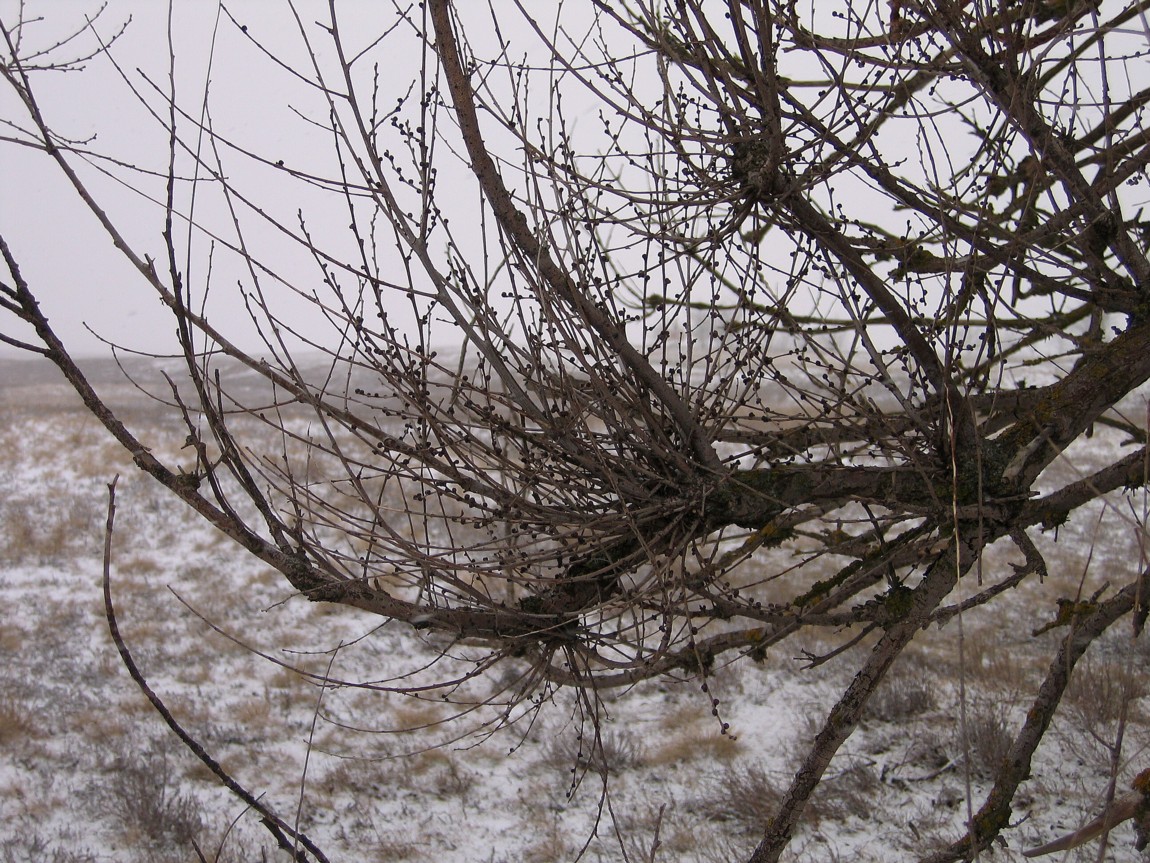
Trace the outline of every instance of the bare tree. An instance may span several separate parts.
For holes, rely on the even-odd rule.
[[[779,860],[831,759],[855,729],[875,688],[915,635],[1046,573],[1037,538],[1096,500],[1124,490],[1137,512],[1148,460],[1145,423],[1117,406],[1150,378],[1150,261],[1142,212],[1150,151],[1144,120],[1148,4],[1142,0],[805,4],[764,0],[558,3],[544,14],[517,2],[477,5],[431,0],[377,15],[373,31],[348,26],[333,1],[317,28],[297,17],[309,64],[278,59],[253,26],[227,16],[220,26],[268,63],[288,65],[332,151],[308,164],[248,150],[213,127],[210,90],[185,103],[162,78],[126,79],[168,134],[161,254],[138,250],[89,189],[89,166],[130,175],[133,169],[62,135],[37,98],[38,77],[90,55],[115,60],[116,46],[96,24],[44,46],[25,7],[5,22],[4,78],[25,112],[6,119],[6,144],[36,148],[53,161],[173,317],[190,385],[172,386],[198,466],[185,472],[156,458],[90,388],[42,312],[7,243],[3,304],[13,324],[0,339],[55,362],[138,465],[312,600],[347,605],[487,648],[474,676],[513,656],[530,668],[506,694],[514,701],[549,685],[581,688],[592,715],[597,692],[663,675],[706,678],[715,662],[754,657],[812,628],[852,634],[833,656],[858,668],[825,721],[750,859]],[[1111,575],[1110,593],[1034,612],[1067,628],[1042,686],[967,833],[931,860],[973,859],[1010,824],[1011,804],[1078,661],[1092,640],[1123,619],[1141,636],[1148,602],[1145,561]],[[245,267],[239,285],[265,347],[242,351],[206,305],[211,269],[191,262],[206,236]],[[293,223],[250,198],[242,169],[262,169],[339,202],[350,238],[300,214]],[[1101,425],[1118,429],[1133,446],[1072,483],[1051,481],[1058,457]],[[254,238],[272,230],[312,259],[306,278],[257,253]],[[286,285],[329,327],[319,340],[278,311],[273,298]],[[282,436],[282,452],[261,455],[245,446],[243,423],[258,415]],[[268,383],[269,403],[228,385],[237,362]],[[764,572],[755,556],[782,545],[800,560],[789,573]],[[1017,549],[1013,569],[983,572],[982,552],[995,543]],[[388,64],[402,45],[416,51],[413,78],[397,84]],[[318,381],[300,370],[301,350],[323,351],[330,373]],[[220,222],[208,217],[207,199],[223,204]]]

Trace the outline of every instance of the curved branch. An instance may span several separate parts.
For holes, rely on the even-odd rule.
[[[163,720],[184,745],[194,754],[225,787],[262,816],[262,822],[275,838],[280,847],[292,853],[294,859],[298,859],[300,844],[321,863],[329,863],[328,859],[307,835],[298,831],[278,816],[257,796],[251,793],[236,780],[186,731],[151,687],[135,662],[120,632],[111,595],[111,552],[116,508],[115,495],[118,475],[108,485],[108,501],[103,554],[102,587],[105,615],[111,637],[126,669],[134,681]]]
[[[549,250],[540,243],[533,233],[525,216],[516,206],[487,150],[477,116],[473,93],[461,60],[451,19],[450,0],[431,0],[430,4],[436,37],[437,53],[443,66],[473,171],[501,227],[518,249],[523,263],[537,271],[547,285],[586,321],[618,355],[636,377],[668,411],[698,465],[716,477],[722,476],[725,471],[708,435],[686,404],[668,383],[630,343],[624,328],[610,319],[604,311],[590,300],[573,278],[554,261]]]

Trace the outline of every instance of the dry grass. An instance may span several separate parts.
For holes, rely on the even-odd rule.
[[[147,860],[159,863],[182,861],[203,832],[204,818],[197,802],[182,791],[169,753],[162,747],[142,747],[127,742],[122,754],[114,758],[108,766],[106,780],[97,793],[99,805],[105,807],[120,824],[127,847],[145,849]]]
[[[6,621],[4,628],[0,630],[0,653],[7,655],[13,655],[26,644],[31,634],[20,627],[17,621]]]
[[[1100,659],[1089,656],[1077,667],[1066,692],[1065,701],[1071,708],[1084,728],[1094,728],[1101,724],[1116,722],[1123,715],[1128,722],[1146,723],[1147,719],[1145,701],[1150,691],[1150,682],[1144,666],[1129,661]]]
[[[392,711],[394,729],[407,731],[429,729],[438,726],[448,714],[441,704],[409,698],[405,698]]]
[[[391,762],[385,761],[354,758],[338,759],[334,764],[312,777],[309,786],[313,794],[319,794],[325,797],[343,794],[353,798],[368,797],[379,797],[392,783],[395,775],[391,769]]]
[[[0,632],[0,650],[12,657],[0,705],[0,744],[9,760],[37,776],[18,791],[29,798],[16,809],[17,783],[0,788],[2,814],[23,813],[0,831],[0,863],[32,859],[60,863],[89,863],[81,841],[57,842],[63,835],[27,830],[76,802],[50,775],[97,776],[98,789],[84,785],[84,820],[139,844],[121,859],[135,863],[181,859],[172,848],[181,830],[218,843],[231,801],[202,810],[196,800],[215,780],[197,760],[165,758],[155,747],[124,754],[117,786],[111,787],[112,760],[93,772],[93,759],[158,727],[152,709],[131,686],[107,640],[92,549],[101,540],[104,469],[94,466],[81,477],[53,477],[42,498],[0,497],[0,562],[18,566],[54,561],[50,584],[18,594],[27,603]],[[795,722],[779,733],[742,722],[738,742],[719,734],[696,683],[665,686],[641,721],[607,723],[599,750],[585,737],[537,735],[517,749],[512,775],[524,775],[507,850],[481,859],[560,861],[575,857],[601,786],[593,775],[568,799],[567,771],[610,772],[632,860],[649,851],[659,803],[667,802],[657,863],[697,863],[744,858],[794,772],[795,726],[812,733],[826,717],[832,687],[795,685],[797,680],[836,681],[846,672],[838,661],[799,677],[796,645],[786,645],[761,664],[716,668],[708,685],[725,706],[764,705],[783,685]],[[349,612],[299,603],[264,614],[291,591],[263,564],[235,566],[208,532],[186,535],[189,523],[158,490],[125,476],[114,573],[128,639],[176,715],[229,767],[282,806],[298,794],[299,769],[290,756],[307,737],[318,690],[292,671],[266,664],[207,629],[177,606],[165,587],[170,581],[207,614],[279,654],[321,675]],[[416,731],[413,737],[348,732],[322,723],[313,748],[307,799],[310,812],[334,813],[343,840],[332,840],[332,849],[351,848],[356,859],[433,859],[445,844],[466,837],[467,814],[489,804],[487,774],[496,774],[519,729],[476,750],[454,744],[401,757],[372,760],[426,743],[451,710],[438,702],[387,699],[377,693],[351,689],[329,692],[324,709],[363,727]],[[924,837],[953,838],[953,815],[962,808],[958,782],[950,772],[929,784],[921,778],[946,767],[962,753],[955,710],[958,657],[954,625],[924,633],[927,643],[905,655],[873,699],[851,757],[836,760],[811,807],[798,859],[832,859],[814,834],[860,820],[890,801],[890,775],[922,790],[905,816]],[[1044,663],[1033,658],[1047,642],[1028,637],[1050,598],[1042,604],[1013,603],[1008,613],[968,616],[965,652],[971,723],[968,730],[975,778],[991,775],[1011,737],[1007,710],[1029,696]],[[1150,637],[1131,644],[1128,637],[1082,663],[1059,719],[1064,739],[1109,733],[1122,704],[1129,708],[1131,750],[1144,742]],[[58,459],[62,439],[103,454],[98,432],[82,422],[27,450],[31,458]],[[258,840],[231,838],[220,861],[261,859]],[[771,550],[751,581],[795,563],[789,551]],[[1082,791],[1051,779],[1037,791],[1044,803]],[[814,654],[831,650],[851,633],[830,633],[805,644]],[[618,861],[619,850],[604,838],[585,859]],[[810,572],[773,582],[781,596],[802,587]],[[611,714],[627,717],[637,692],[609,701]],[[386,650],[422,650],[419,641],[383,641]],[[177,566],[163,553],[169,543],[182,552]],[[1094,743],[1089,764],[1106,766]],[[391,673],[369,664],[364,677]],[[280,654],[285,645],[315,653]],[[89,503],[71,505],[83,489]],[[1015,809],[1025,814],[1025,792]]]
[[[540,819],[533,825],[532,840],[522,851],[521,863],[552,863],[556,861],[573,859],[578,850],[577,846],[572,843],[567,831],[557,818]]]
[[[266,693],[263,697],[245,698],[229,709],[229,717],[249,730],[269,729],[273,714],[273,707]]]
[[[439,749],[432,749],[409,755],[380,758],[349,757],[340,759],[323,771],[309,783],[310,795],[332,800],[347,799],[371,800],[400,796],[431,795],[440,799],[457,798],[466,799],[475,787],[477,777],[475,772],[466,768],[449,752]]]
[[[781,800],[790,776],[789,771],[775,777],[758,765],[736,762],[709,773],[703,784],[703,795],[692,804],[706,819],[724,824],[724,832],[746,837],[760,836]],[[845,769],[829,771],[805,810],[803,822],[809,829],[827,820],[840,824],[847,818],[866,820],[873,816],[875,796],[881,783],[873,764],[855,759]]]
[[[100,540],[102,529],[94,512],[85,499],[68,498],[62,499],[36,499],[15,497],[4,500],[0,507],[0,560],[12,565],[28,564],[56,564],[69,557],[96,546]]]
[[[965,744],[960,751],[968,751],[973,775],[984,780],[992,779],[997,773],[1013,742],[1013,731],[1006,708],[1002,705],[988,702],[976,702],[968,712],[965,730]]]
[[[915,661],[908,656],[905,661],[894,668],[872,696],[867,705],[867,716],[883,722],[900,723],[936,709],[938,705],[934,675],[924,665],[921,660]]]
[[[63,847],[59,840],[64,837],[55,837],[47,839],[32,827],[15,831],[7,837],[0,837],[0,863],[26,863],[31,860],[40,863],[97,863],[101,858],[87,851]]]
[[[153,555],[145,552],[136,552],[128,555],[117,555],[116,561],[117,577],[118,582],[122,579],[146,579],[161,573],[161,568]]]
[[[728,762],[745,749],[734,736],[721,734],[714,718],[703,712],[697,702],[688,701],[676,703],[666,712],[661,715],[655,729],[642,732],[645,745],[645,763],[653,767],[666,765],[687,764],[698,761],[705,762]]]
[[[998,692],[1004,697],[1016,696],[1022,693],[1032,691],[1044,671],[1044,663],[1033,649],[1020,645],[1004,644],[1000,635],[990,631],[977,632],[966,640],[964,651],[967,657],[966,667],[972,680],[982,686]]]
[[[724,824],[724,831],[746,836],[760,835],[769,817],[781,800],[782,777],[774,778],[756,764],[732,763],[708,774],[702,783],[702,797],[692,804],[706,819]]]
[[[669,765],[685,764],[697,761],[708,763],[726,763],[745,753],[744,747],[730,736],[721,735],[711,724],[708,728],[681,732],[668,739],[662,740],[656,746],[648,748],[645,760],[646,764],[653,767]]]
[[[816,824],[823,821],[840,822],[849,817],[867,821],[874,816],[874,802],[880,790],[879,774],[874,764],[865,760],[853,759],[847,767],[836,772],[830,772],[819,786],[808,814],[808,819]]]
[[[633,732],[625,728],[604,727],[596,738],[592,729],[587,728],[582,735],[571,733],[556,735],[545,747],[543,763],[553,769],[579,772],[589,770],[601,775],[616,774],[642,766],[646,761],[646,749],[639,737]]]
[[[466,798],[475,785],[476,777],[474,772],[464,767],[458,758],[442,749],[425,750],[402,759],[397,763],[402,767],[406,787],[410,789],[418,789],[442,799],[456,797]]]
[[[0,747],[7,751],[12,752],[23,742],[28,739],[42,737],[45,732],[32,714],[28,704],[9,698],[0,703]]]

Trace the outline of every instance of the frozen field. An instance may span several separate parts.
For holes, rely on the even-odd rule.
[[[109,637],[100,590],[107,484],[119,473],[111,584],[123,634],[144,673],[181,723],[244,785],[306,831],[332,861],[567,861],[733,861],[745,859],[812,735],[853,671],[851,655],[809,671],[796,656],[834,644],[786,644],[758,663],[747,660],[716,671],[709,684],[736,739],[724,738],[697,681],[653,683],[606,695],[605,764],[582,769],[578,699],[564,690],[508,712],[466,703],[513,684],[521,670],[509,664],[454,704],[388,693],[388,680],[425,666],[449,675],[467,666],[468,651],[350,610],[303,601],[276,574],[230,545],[130,463],[51,371],[9,361],[0,363],[0,615],[0,861],[191,861],[195,842],[209,861],[285,860],[261,825],[176,741],[128,677]],[[1136,530],[1120,517],[1097,522],[1082,514],[1062,528],[1047,585],[1030,585],[964,619],[965,735],[961,721],[959,625],[932,631],[910,650],[871,706],[871,717],[836,759],[791,852],[791,860],[911,861],[961,834],[969,788],[976,809],[1042,675],[1054,632],[1031,636],[1057,597],[1094,592],[1111,568],[1137,565]],[[1014,821],[994,859],[1022,860],[1019,850],[1075,828],[1100,810],[1123,708],[1129,712],[1120,751],[1121,787],[1150,762],[1150,635],[1132,643],[1126,624],[1092,650],[1014,806]],[[184,435],[137,391],[113,382],[113,401],[148,429],[152,448],[177,453]],[[1131,826],[1113,832],[1106,860],[1135,861]],[[376,687],[318,686],[296,669],[338,681],[372,683]],[[1099,844],[1091,843],[1069,859],[1096,860]],[[1101,433],[1090,446],[1115,445]]]

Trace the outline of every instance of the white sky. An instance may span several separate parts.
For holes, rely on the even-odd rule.
[[[24,267],[24,273],[66,343],[82,354],[105,350],[89,328],[108,340],[143,352],[172,350],[174,322],[68,186],[60,171],[43,153],[0,144],[0,167],[7,178],[0,208],[0,228]],[[212,65],[209,105],[216,134],[270,159],[283,158],[288,166],[332,175],[331,139],[298,115],[325,120],[325,104],[307,84],[276,66],[226,19],[219,27]],[[95,137],[90,146],[164,175],[167,145],[164,128],[144,110],[106,57],[97,57],[80,73],[38,75],[34,83],[49,125],[75,140]],[[232,153],[225,153],[228,178],[282,222],[296,228],[296,210],[303,208],[310,230],[322,232],[325,222],[337,226],[323,240],[334,252],[352,254],[346,212],[337,196],[321,194]],[[164,107],[136,69],[141,68],[162,88],[167,74],[167,4],[158,0],[111,0],[96,27],[105,39],[130,17],[131,25],[113,48],[113,56],[155,107]],[[176,0],[174,36],[177,68],[177,101],[187,112],[199,111],[218,4],[196,0]],[[164,273],[163,210],[73,158],[97,196],[140,253],[153,256]],[[240,0],[230,7],[254,37],[311,77],[311,62],[288,4]],[[243,348],[259,352],[262,346],[249,324],[236,287],[238,279],[250,288],[251,276],[223,253],[212,256],[210,320]],[[274,265],[301,291],[319,288],[320,273],[295,244],[281,242],[250,212],[241,216],[257,257]],[[83,25],[84,17],[100,8],[98,2],[33,0],[25,9],[44,18],[27,29],[31,44],[48,45]],[[401,96],[419,69],[419,43],[410,29],[402,28],[388,39],[382,88]],[[338,5],[350,42],[368,43],[395,18],[389,3],[345,2]],[[278,292],[271,304],[308,335],[330,343],[332,331],[310,307],[268,281],[264,287]],[[211,249],[203,237],[193,239],[191,259],[178,262],[195,296],[203,293]],[[297,4],[321,64],[331,56],[330,41],[313,22],[327,17],[327,3],[306,0]],[[474,193],[474,180],[462,174],[440,185],[441,202],[458,209]],[[228,213],[205,195],[197,200],[197,217],[232,240]],[[494,3],[512,13],[500,21],[516,47],[534,42],[509,0]],[[163,181],[119,171],[135,189],[163,198]],[[21,116],[10,91],[0,92],[0,117]],[[20,5],[14,0],[0,0],[0,14],[9,27]],[[448,153],[439,153],[441,178],[457,164]],[[481,18],[487,3],[461,8]],[[479,39],[479,20],[468,23],[471,41]],[[565,107],[569,120],[580,112],[569,100]],[[550,100],[545,86],[533,92],[536,99]],[[397,320],[406,313],[400,298],[394,310]],[[583,118],[585,126],[598,126],[594,115]],[[80,44],[94,46],[90,34]],[[180,247],[187,234],[177,233]]]
[[[80,355],[101,352],[102,344],[86,327],[109,340],[143,352],[171,350],[174,325],[170,315],[121,255],[45,154],[0,141],[0,229],[60,334]],[[57,132],[160,174],[159,179],[117,170],[136,190],[117,184],[76,158],[72,161],[139,253],[153,256],[164,273],[163,210],[139,197],[138,190],[162,198],[167,146],[163,127],[143,109],[106,57],[96,57],[80,73],[42,73],[33,80],[47,120]],[[293,167],[332,175],[331,139],[304,118],[325,119],[325,105],[313,88],[274,64],[226,19],[219,27],[210,80],[211,121],[220,137]],[[225,170],[237,187],[293,229],[298,209],[336,255],[351,252],[347,213],[338,197],[287,181],[281,173],[226,151]],[[107,38],[131,17],[131,24],[112,52],[135,86],[148,90],[137,66],[164,87],[167,70],[167,4],[161,0],[111,0],[96,29]],[[190,260],[178,261],[196,298],[202,294],[212,260],[210,319],[245,350],[261,350],[235,287],[238,279],[251,286],[250,276],[200,236],[193,239]],[[199,111],[218,6],[207,0],[176,0],[174,36],[177,64],[177,101],[188,112]],[[231,7],[251,35],[311,76],[310,61],[288,3],[239,0]],[[84,18],[100,9],[98,0],[0,0],[0,18],[10,27],[23,7],[26,17],[43,19],[27,27],[29,45],[47,46],[83,26]],[[256,255],[276,268],[301,291],[320,289],[321,275],[295,244],[283,242],[254,214],[240,214]],[[387,40],[381,89],[399,96],[418,72],[419,44],[409,29],[400,29]],[[351,43],[367,44],[395,18],[390,3],[344,0],[338,7]],[[276,309],[310,335],[330,341],[331,328],[310,308],[273,281],[264,281]],[[327,16],[327,2],[303,0],[297,4],[321,65],[331,59],[330,41],[313,22]],[[206,194],[197,201],[198,215],[228,240],[235,239],[227,212]],[[444,204],[466,207],[475,184],[462,174],[453,186],[440,182]],[[0,88],[0,118],[28,124],[10,88]],[[521,41],[532,41],[521,28],[503,33]],[[4,333],[27,338],[4,318]],[[949,140],[944,147],[962,157],[961,145]],[[88,34],[77,43],[91,50],[95,38]],[[81,48],[65,47],[59,57],[73,57]],[[452,157],[443,152],[442,169],[451,171]],[[495,7],[513,9],[512,0],[496,0]],[[917,160],[913,141],[907,141],[909,160]],[[177,243],[184,248],[188,234],[180,230]],[[163,106],[156,94],[147,92],[152,105]],[[479,16],[488,5],[477,3],[473,11]],[[405,313],[397,301],[395,315]]]
[[[44,153],[0,142],[0,168],[5,178],[0,205],[0,228],[61,337],[81,355],[103,352],[103,345],[87,328],[116,343],[144,351],[171,350],[174,322],[73,191],[59,168]],[[330,155],[330,141],[292,111],[322,118],[324,109],[315,92],[272,63],[225,19],[219,28],[212,67],[210,105],[217,134],[292,166],[313,166]],[[163,127],[142,107],[106,57],[96,57],[77,73],[40,73],[32,81],[48,124],[65,137],[88,141],[92,149],[162,173],[166,169],[167,143]],[[136,87],[147,89],[139,68],[161,86],[167,85],[166,4],[157,0],[112,0],[95,26],[103,39],[132,19],[112,53]],[[77,158],[71,161],[139,253],[154,257],[162,273],[167,269],[162,237],[164,211],[137,193],[163,197],[163,181],[114,168],[133,188],[114,182]],[[294,184],[285,184],[279,174],[226,152],[225,169],[241,189],[282,219],[294,223],[296,210],[304,207],[312,227],[334,218],[346,223],[346,212],[331,211],[340,204]],[[177,103],[190,112],[199,110],[212,43],[216,3],[176,2]],[[239,2],[232,9],[256,39],[298,63],[309,62],[287,3]],[[260,348],[234,287],[246,274],[218,252],[213,259],[211,319],[248,350]],[[46,2],[25,4],[25,16],[43,19],[28,26],[25,40],[36,46],[48,45],[81,26],[100,6],[99,2]],[[289,260],[299,251],[275,245],[274,234],[249,215],[243,218],[248,239],[288,271],[302,288],[319,279],[307,260]],[[205,284],[210,249],[203,237],[194,240],[188,282],[196,292]],[[197,204],[199,214],[214,228],[225,232],[231,223],[226,211],[203,194]],[[374,33],[394,15],[382,4],[342,4],[350,19],[372,11]],[[0,92],[0,117],[29,125],[10,88]],[[300,3],[313,39],[322,36],[311,22],[326,15],[326,3]],[[0,0],[0,17],[11,27],[21,3]],[[391,55],[400,63],[418,55],[418,44],[407,31],[392,41],[411,46],[411,56]],[[322,333],[324,327],[311,327],[306,314],[286,312],[296,325]],[[76,43],[90,49],[95,39],[88,33]],[[18,337],[28,335],[5,323],[4,333]],[[59,58],[75,56],[80,50],[64,48]],[[291,298],[283,298],[276,307],[292,309]],[[154,106],[163,107],[155,93],[146,94]],[[329,45],[317,40],[321,61]],[[411,79],[405,69],[391,84]],[[179,246],[188,235],[178,230]]]

